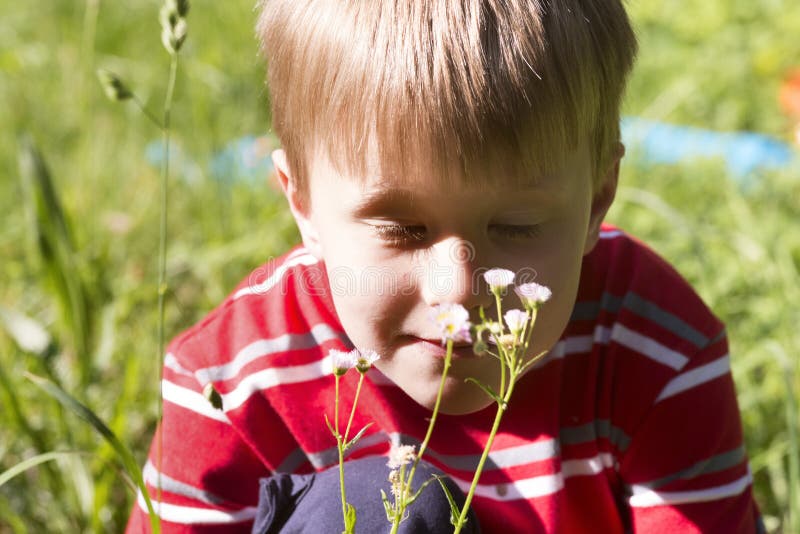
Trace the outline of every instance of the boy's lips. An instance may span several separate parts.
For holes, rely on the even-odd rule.
[[[410,336],[411,340],[411,344],[423,352],[429,354],[434,357],[443,358],[446,356],[446,346],[441,344],[441,339],[424,338],[415,336]],[[454,359],[459,358],[473,358],[477,356],[474,353],[472,345],[468,343],[463,343],[454,343],[452,356]]]

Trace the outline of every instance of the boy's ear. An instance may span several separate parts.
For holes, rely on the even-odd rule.
[[[322,259],[321,247],[318,234],[311,220],[310,200],[298,190],[297,184],[291,173],[286,155],[284,150],[279,149],[272,152],[271,156],[276,174],[280,185],[289,204],[290,210],[301,234],[303,243],[307,250],[318,259]]]
[[[618,143],[611,164],[600,182],[598,190],[594,192],[591,208],[590,218],[588,231],[583,253],[585,255],[591,252],[596,245],[599,239],[600,227],[615,197],[618,181],[620,162],[625,153],[625,147],[622,143]]]

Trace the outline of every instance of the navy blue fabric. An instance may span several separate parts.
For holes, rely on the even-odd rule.
[[[252,532],[256,534],[296,533],[340,534],[344,531],[339,483],[338,465],[321,472],[307,475],[279,474],[260,480],[258,510]],[[385,457],[372,457],[345,462],[345,485],[348,502],[357,508],[356,533],[377,534],[390,532],[390,528],[380,494],[382,488],[392,500]],[[450,506],[439,483],[433,480],[423,491],[420,496],[408,509],[408,517],[400,525],[399,532],[406,534],[434,534],[452,532],[453,528],[450,522]],[[442,472],[421,460],[414,477],[413,486],[415,491],[434,475],[443,476]],[[467,523],[461,532],[475,534],[481,531],[474,513],[470,510]],[[453,481],[445,477],[445,483],[460,507],[465,497]]]

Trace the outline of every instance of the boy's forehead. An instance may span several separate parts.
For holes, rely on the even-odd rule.
[[[552,168],[542,170],[516,165],[489,165],[465,171],[456,163],[443,175],[435,166],[426,165],[421,158],[415,165],[404,165],[401,171],[395,169],[391,162],[381,162],[373,152],[365,161],[362,170],[352,168],[342,161],[335,161],[323,151],[317,151],[311,165],[311,188],[316,180],[331,180],[335,182],[346,182],[358,188],[359,205],[374,206],[411,203],[428,196],[456,197],[465,194],[479,194],[491,197],[513,194],[522,194],[526,196],[553,195],[571,189],[585,174],[591,182],[591,160],[589,156],[588,143],[581,143],[561,158],[561,163]]]

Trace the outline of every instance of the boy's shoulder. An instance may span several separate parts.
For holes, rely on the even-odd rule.
[[[604,226],[597,246],[584,260],[578,296],[569,325],[562,341],[558,356],[574,353],[593,354],[593,359],[603,369],[598,374],[601,388],[626,408],[618,410],[619,424],[627,428],[636,428],[651,406],[689,389],[696,388],[726,374],[730,370],[727,340],[724,325],[712,312],[692,287],[670,264],[639,240],[612,226]],[[698,394],[708,390],[699,387]]]
[[[341,339],[343,335],[326,287],[324,266],[302,246],[298,246],[279,258],[273,259],[255,269],[215,308],[196,324],[174,338],[168,347],[167,362],[176,361],[182,368],[195,374],[235,364],[237,369],[227,369],[226,374],[237,373],[257,359],[261,361],[273,354],[280,360],[308,349],[316,349],[326,341]]]
[[[598,244],[584,261],[577,301],[572,319],[594,319],[600,322],[613,316],[616,322],[658,334],[658,330],[671,333],[678,340],[687,344],[687,350],[691,352],[691,347],[702,348],[722,332],[724,326],[709,308],[688,281],[683,278],[674,267],[644,243],[619,228],[604,223]]]

